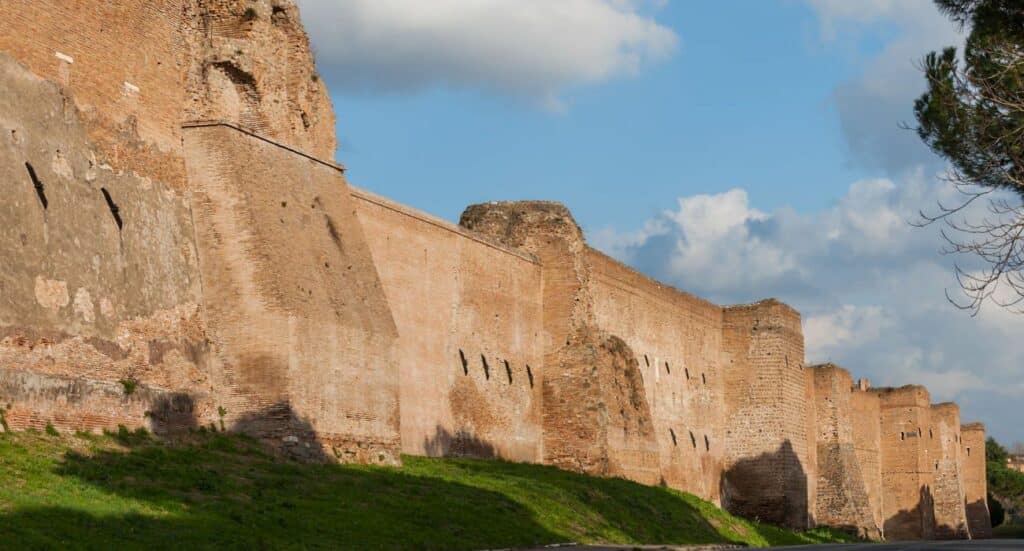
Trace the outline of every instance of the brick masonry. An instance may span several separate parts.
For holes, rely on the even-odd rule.
[[[348,185],[343,168],[329,161],[336,147],[333,109],[315,69],[296,6],[289,0],[127,0],[120,2],[10,0],[0,30],[0,187],[6,200],[0,206],[0,431],[52,426],[63,431],[145,427],[160,433],[206,426],[249,433],[300,460],[399,464],[401,453],[494,458],[537,463],[686,490],[746,516],[798,528],[824,524],[886,539],[983,537],[990,534],[985,499],[984,427],[961,424],[955,404],[932,404],[925,388],[873,389],[837,366],[805,367],[800,313],[773,299],[740,306],[720,306],[657,282],[589,247],[570,212],[561,204],[536,201],[474,204],[455,225]]]

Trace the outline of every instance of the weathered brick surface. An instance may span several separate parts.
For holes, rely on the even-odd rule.
[[[855,450],[868,498],[874,524],[881,530],[884,524],[882,505],[881,459],[880,455],[881,439],[881,416],[880,401],[877,395],[868,391],[869,387],[867,381],[862,379],[853,390],[851,396],[851,423]]]
[[[727,359],[724,365],[724,393],[725,467],[722,496],[723,505],[737,513],[799,528],[808,527],[810,520],[811,481],[816,480],[816,463],[812,462],[808,435],[814,403],[808,399],[808,381],[803,365],[803,341],[798,313],[780,302],[770,300],[752,305],[731,307],[724,309],[723,352]]]
[[[843,528],[862,536],[877,539],[882,536],[872,511],[863,472],[857,452],[853,431],[852,380],[848,371],[830,364],[808,368],[814,375],[814,389],[817,453],[817,476],[815,518],[817,523]]]
[[[962,474],[963,468],[960,453],[960,416],[959,407],[951,402],[931,405],[931,424],[928,429],[929,458],[935,468],[933,493],[936,525],[935,536],[940,539],[962,539],[968,536],[966,517],[964,489]]]
[[[989,511],[987,503],[987,488],[985,448],[985,429],[981,423],[969,423],[961,426],[960,433],[964,491],[966,507],[966,518],[970,535],[974,540],[992,537],[992,530]]]
[[[934,510],[934,489],[935,471],[928,449],[927,429],[931,424],[929,394],[925,387],[910,385],[905,387],[872,389],[871,392],[879,396],[881,413],[881,461],[883,528],[886,538],[895,540],[912,539],[932,539],[934,535],[935,519]]]

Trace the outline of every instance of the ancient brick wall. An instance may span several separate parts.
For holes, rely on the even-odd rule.
[[[810,480],[816,480],[816,465],[810,461],[808,433],[814,403],[808,400],[807,388],[808,380],[803,367],[803,344],[799,313],[778,301],[768,300],[753,305],[729,307],[724,310],[723,351],[726,359],[723,366],[724,393],[725,467],[722,496],[723,505],[740,514],[800,528],[806,527],[810,520]]]
[[[882,505],[885,538],[894,540],[915,539],[931,539],[934,535],[934,466],[931,461],[928,448],[927,431],[931,424],[929,394],[925,387],[910,385],[905,387],[871,389],[879,397],[881,412],[881,470],[883,494]]]
[[[540,334],[542,330],[541,265],[536,259],[456,226],[361,190],[353,190],[356,207],[398,328],[398,352],[403,452],[424,455],[468,455],[537,462],[542,459],[540,401],[544,362]]]
[[[298,455],[320,444],[340,459],[396,463],[400,451],[398,377],[394,351],[396,330],[351,198],[340,169],[226,125],[188,127],[184,133],[187,164],[204,292],[204,309],[210,338],[216,346],[217,362],[211,369],[228,422],[242,430],[292,445]]]
[[[963,469],[963,479],[966,514],[966,518],[970,535],[974,539],[990,538],[992,534],[990,515],[987,503],[987,488],[985,446],[985,428],[981,423],[969,423],[961,426],[960,436],[961,442],[961,454]]]
[[[36,75],[66,87],[69,98],[82,112],[83,126],[100,162],[179,189],[186,184],[180,123],[198,118],[229,120],[324,158],[334,157],[334,116],[324,85],[317,77],[305,33],[301,27],[297,8],[291,0],[127,0],[100,3],[92,0],[5,0],[0,25],[0,49],[26,65]]]
[[[592,268],[591,286],[597,325],[623,339],[635,353],[642,376],[658,442],[662,478],[670,486],[718,502],[724,444],[721,429],[722,384],[720,370],[722,308],[654,281],[592,249],[587,250],[587,259]]]
[[[890,539],[964,536],[964,522],[974,537],[990,534],[985,496],[984,428],[966,424],[958,437],[956,406],[930,406],[923,387],[851,392],[848,372],[837,368],[805,369],[799,313],[774,300],[726,309],[665,286],[589,248],[567,208],[550,202],[488,203],[467,208],[458,227],[349,186],[334,163],[334,115],[292,0],[126,0],[118,2],[0,0],[0,191],[0,406],[12,430],[54,424],[59,430],[96,430],[121,425],[165,431],[208,424],[251,433],[305,459],[397,463],[400,454],[470,455],[536,462],[688,490],[744,515],[800,528],[820,522],[873,535],[880,525]]]
[[[865,537],[877,539],[882,535],[873,515],[853,435],[852,382],[849,372],[836,366],[829,364],[808,368],[814,375],[814,397],[817,432],[815,440],[817,444],[817,477],[815,519],[817,523],[835,527],[840,527]]]
[[[968,536],[966,519],[964,489],[962,475],[962,461],[960,455],[960,415],[959,408],[954,402],[931,405],[931,424],[928,429],[929,457],[935,468],[933,492],[936,525],[935,536],[940,539],[962,539]]]
[[[644,379],[639,366],[639,357],[626,342],[598,325],[595,314],[591,267],[581,231],[566,208],[560,204],[547,202],[497,202],[471,206],[464,211],[460,222],[462,226],[534,255],[542,263],[543,319],[540,340],[543,345],[545,366],[541,379],[544,462],[561,467],[595,474],[620,476],[651,484],[662,482],[658,446]]]
[[[184,387],[197,397],[212,390],[204,368],[208,352],[198,303],[201,297],[196,252],[186,200],[165,183],[118,171],[101,161],[96,143],[90,140],[78,108],[56,85],[37,76],[1,52],[0,55],[0,171],[0,268],[0,404],[12,406],[5,416],[12,428],[41,427],[50,421],[60,430],[91,430],[114,426],[162,428],[153,412],[168,417],[170,404],[156,401]]]
[[[881,413],[879,396],[868,391],[868,381],[861,379],[853,390],[851,396],[851,424],[855,450],[865,487],[874,523],[881,530],[884,524],[883,518],[882,501],[881,461],[880,454],[881,439],[880,426]]]

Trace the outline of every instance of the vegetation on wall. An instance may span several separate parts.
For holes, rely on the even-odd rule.
[[[395,549],[474,549],[515,547],[562,542],[675,543],[737,543],[758,546],[840,540],[848,537],[826,530],[801,533],[739,519],[696,497],[667,488],[646,486],[615,478],[595,478],[538,465],[464,459],[438,459],[406,456],[402,468],[355,465],[301,465],[274,459],[253,439],[224,433],[196,432],[173,443],[158,441],[144,432],[123,431],[108,435],[51,436],[38,432],[0,434],[0,548],[63,548],[69,545],[85,548],[164,548],[172,541],[175,548],[256,549],[320,548]]]

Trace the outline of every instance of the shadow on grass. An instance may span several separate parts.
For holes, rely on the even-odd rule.
[[[53,466],[56,476],[76,483],[62,495],[49,495],[41,501],[73,506],[20,508],[0,516],[0,548],[212,548],[223,549],[340,548],[475,549],[559,541],[559,536],[539,526],[531,512],[498,493],[443,480],[406,474],[397,469],[296,464],[269,457],[256,442],[239,436],[211,435],[194,437],[188,444],[168,445],[122,434],[122,444],[130,447],[128,451],[101,450],[89,455],[70,452]]]
[[[0,464],[21,470],[13,478],[25,483],[17,492],[18,505],[3,512],[3,494],[0,490],[0,549],[62,548],[335,549],[478,549],[528,546],[569,541],[636,543],[682,543],[743,542],[755,544],[809,543],[814,540],[774,527],[741,521],[690,495],[613,478],[594,478],[545,466],[481,460],[406,457],[402,468],[352,465],[304,464],[281,460],[253,438],[221,433],[191,434],[160,442],[145,434],[123,432],[112,437],[93,438],[89,453],[72,451],[58,437],[34,436],[53,450],[43,454],[30,445],[0,446]]]

